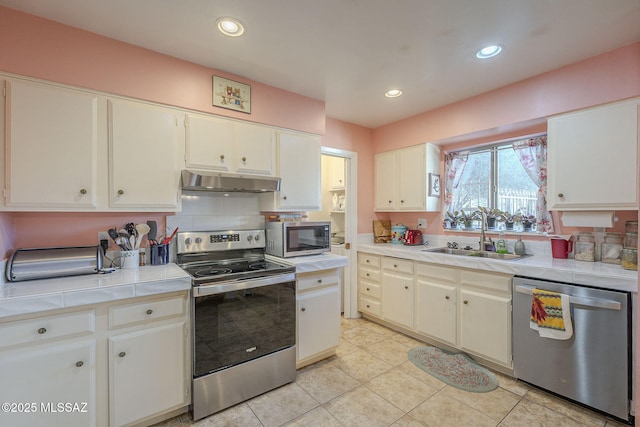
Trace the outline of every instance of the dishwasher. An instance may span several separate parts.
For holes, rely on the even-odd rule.
[[[628,422],[634,420],[630,413],[632,395],[631,364],[632,356],[631,321],[631,293],[519,277],[515,277],[513,281],[513,358],[514,376],[520,380]],[[540,337],[538,331],[530,328],[530,317],[532,306],[532,290],[537,289],[561,293],[569,296],[573,335],[565,340]]]

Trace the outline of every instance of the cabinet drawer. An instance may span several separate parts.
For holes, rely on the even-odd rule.
[[[380,270],[376,270],[368,268],[361,267],[359,270],[359,275],[360,279],[366,280],[369,281],[374,281],[379,283],[381,280],[381,274]]]
[[[5,348],[23,344],[32,344],[59,338],[75,336],[86,334],[91,334],[95,332],[95,312],[92,310],[87,311],[48,316],[32,319],[22,321],[18,321],[0,325],[0,348]]]
[[[404,260],[396,258],[385,257],[382,261],[383,269],[390,271],[394,271],[407,274],[413,274],[413,262],[408,260]]]
[[[512,276],[493,273],[487,273],[475,271],[471,271],[461,270],[461,284],[464,286],[471,286],[484,288],[499,291],[507,292],[511,293],[511,282]]]
[[[181,316],[186,314],[186,297],[182,296],[178,296],[172,298],[160,300],[154,300],[110,307],[108,311],[110,329],[124,326],[150,320],[158,320],[174,316]]]
[[[366,297],[360,296],[359,307],[360,311],[371,314],[380,318],[381,314],[381,307],[380,302],[374,300]]]
[[[417,276],[424,277],[432,279],[440,283],[444,282],[455,283],[456,281],[456,274],[457,270],[452,268],[432,264],[420,263],[416,263],[416,270]]]
[[[306,273],[296,275],[297,287],[297,291],[303,291],[315,288],[339,284],[338,270],[325,270],[320,272]]]
[[[364,295],[378,299],[380,299],[381,295],[381,285],[365,281],[359,282],[359,292]]]
[[[358,256],[358,263],[363,266],[367,266],[375,268],[379,268],[381,264],[380,261],[381,257],[379,256],[367,254],[360,253]]]

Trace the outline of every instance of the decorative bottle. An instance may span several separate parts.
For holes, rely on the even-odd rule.
[[[525,249],[525,245],[521,238],[521,235],[518,235],[518,240],[515,242],[514,247],[514,253],[518,255],[525,255],[526,251]]]

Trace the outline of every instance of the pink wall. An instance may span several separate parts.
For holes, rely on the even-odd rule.
[[[0,57],[0,70],[160,103],[281,127],[314,133],[323,134],[325,125],[324,102],[299,95],[226,73],[181,60],[95,34],[6,8],[0,7],[0,43],[3,53]],[[248,114],[212,106],[212,78],[213,74],[250,84],[252,91],[252,113]]]
[[[10,251],[14,248],[15,234],[15,229],[13,223],[13,214],[5,212],[0,212],[0,261],[8,256]]]
[[[374,180],[373,173],[373,148],[371,144],[371,129],[338,120],[337,119],[327,118],[326,123],[326,132],[323,138],[322,146],[356,152],[358,156],[358,233],[368,233],[372,232],[372,221],[376,218],[373,209],[373,184]]]

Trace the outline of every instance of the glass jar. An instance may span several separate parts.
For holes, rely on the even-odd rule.
[[[638,221],[626,221],[625,224],[625,232],[628,233],[637,233],[638,231]]]
[[[637,249],[624,248],[622,251],[622,259],[621,263],[623,269],[630,270],[637,270]]]
[[[592,233],[578,233],[578,234],[574,248],[574,260],[582,261],[595,262],[595,241],[594,237]]]
[[[626,234],[625,232],[624,247],[627,248],[636,248],[637,250],[638,244],[638,233],[636,232],[627,232]]]
[[[620,233],[606,233],[604,237],[604,241],[601,245],[601,262],[606,263],[617,264],[621,264],[621,252],[623,248],[622,241],[622,237]]]

